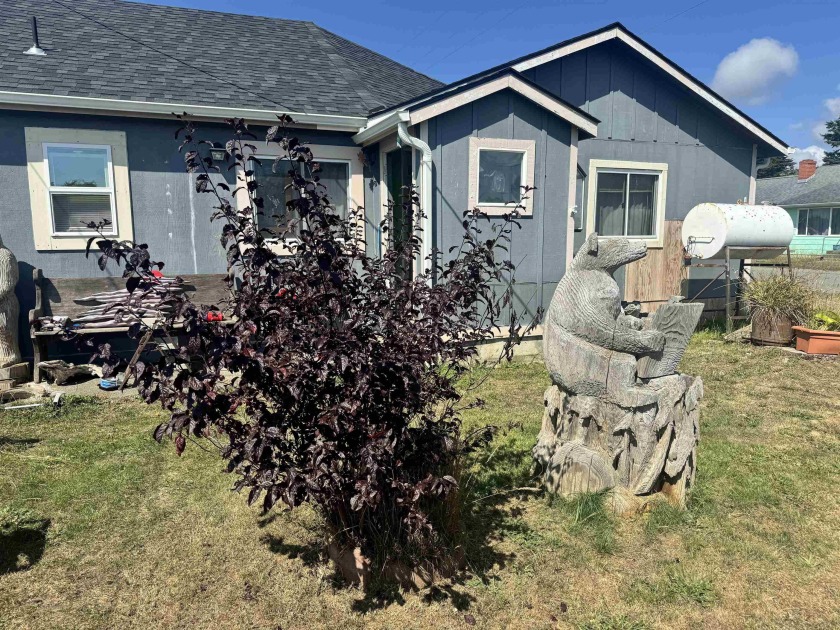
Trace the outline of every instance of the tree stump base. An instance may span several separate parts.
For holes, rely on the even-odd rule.
[[[610,491],[608,505],[617,513],[631,513],[639,510],[658,493],[673,504],[684,508],[688,490],[693,485],[696,469],[696,450],[699,439],[699,402],[703,394],[702,380],[698,377],[676,374],[647,381],[641,386],[657,395],[655,403],[629,409],[597,397],[570,393],[553,384],[545,392],[545,408],[541,430],[532,452],[536,469],[547,491],[566,497],[588,492]]]

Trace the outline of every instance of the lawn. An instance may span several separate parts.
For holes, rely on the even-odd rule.
[[[551,500],[536,492],[505,492],[514,487],[531,486],[529,452],[538,431],[547,376],[541,364],[515,364],[496,370],[483,391],[489,408],[472,412],[466,422],[504,424],[508,427],[472,470],[466,576],[425,593],[382,592],[369,595],[341,586],[319,555],[315,515],[306,509],[262,516],[229,489],[233,481],[215,455],[191,443],[182,457],[150,438],[160,412],[136,402],[69,401],[61,410],[0,412],[0,509],[6,525],[0,531],[0,627],[5,628],[431,628],[766,628],[840,627],[840,457],[840,361],[803,360],[777,350],[725,345],[713,335],[695,335],[683,362],[683,371],[703,376],[705,383],[697,484],[684,513],[663,504],[636,518],[613,518],[601,509],[598,495],[571,501]]]

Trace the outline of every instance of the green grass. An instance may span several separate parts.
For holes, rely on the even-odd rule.
[[[0,412],[0,628],[465,628],[469,614],[477,627],[629,629],[650,628],[840,628],[840,542],[838,538],[840,463],[840,362],[806,361],[777,350],[722,343],[714,330],[695,335],[681,368],[704,379],[697,483],[684,512],[657,500],[638,518],[615,517],[603,508],[603,498],[596,494],[565,500],[515,488],[532,487],[530,451],[540,426],[547,376],[541,364],[516,363],[495,371],[480,393],[488,407],[469,411],[466,427],[491,423],[504,426],[490,450],[479,454],[465,472],[467,575],[419,594],[385,591],[370,596],[341,586],[321,556],[317,517],[311,510],[277,511],[264,517],[229,490],[233,482],[217,456],[191,443],[181,458],[168,443],[159,446],[150,437],[161,411],[132,401],[110,403],[70,398],[62,408]]]

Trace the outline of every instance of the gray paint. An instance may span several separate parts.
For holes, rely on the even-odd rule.
[[[608,159],[645,162],[663,162],[669,165],[665,220],[682,220],[696,204],[711,201],[733,203],[748,196],[749,190],[754,139],[746,131],[620,42],[608,42],[531,69],[525,74],[532,80],[600,120],[597,138],[579,141],[578,163],[589,176],[590,159]],[[586,230],[575,233],[575,252],[580,247],[586,235]],[[692,278],[702,279],[707,274],[695,269],[690,271]],[[759,143],[759,156],[771,150]],[[623,290],[624,276],[623,271],[616,278]],[[577,202],[588,213],[585,199]]]
[[[0,188],[5,192],[0,212],[0,236],[18,258],[21,278],[16,291],[21,304],[21,338],[28,340],[27,316],[34,303],[33,268],[42,268],[46,277],[91,277],[113,274],[115,268],[100,272],[93,258],[86,259],[83,251],[56,252],[35,250],[32,228],[24,133],[25,127],[48,127],[123,131],[126,135],[135,241],[148,243],[153,257],[166,263],[164,272],[170,274],[220,273],[225,271],[225,258],[219,239],[221,226],[210,222],[213,200],[212,195],[195,193],[193,179],[185,172],[183,159],[175,133],[180,124],[176,120],[128,118],[38,112],[0,111],[0,136],[5,140],[0,146]],[[354,146],[348,134],[300,129],[300,139],[321,144]],[[233,136],[223,124],[199,123],[197,137],[223,143]],[[259,141],[264,137],[265,128],[255,126],[253,130]],[[221,174],[232,184],[233,172]],[[24,354],[32,355],[28,344]]]
[[[515,229],[510,250],[511,259],[516,266],[517,287],[515,292],[514,307],[517,312],[533,312],[540,306],[547,306],[556,285],[565,270],[565,249],[568,211],[569,149],[572,129],[569,124],[512,91],[499,92],[458,108],[429,121],[429,143],[433,153],[434,244],[447,256],[449,248],[461,242],[463,213],[468,207],[469,136],[508,139],[526,139],[535,141],[535,185],[537,190],[533,191],[533,215],[520,219],[521,229]],[[492,217],[491,222],[499,223],[502,219]]]

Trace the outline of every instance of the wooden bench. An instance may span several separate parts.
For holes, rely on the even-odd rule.
[[[57,330],[38,330],[38,318],[49,316],[58,317],[65,316],[71,320],[80,316],[91,308],[90,303],[82,304],[76,302],[94,294],[125,289],[125,279],[117,277],[81,278],[48,278],[44,276],[41,269],[34,269],[33,274],[35,289],[35,307],[29,313],[30,335],[33,344],[34,362],[33,376],[36,383],[40,382],[42,376],[37,364],[48,359],[48,344],[59,339],[63,331]],[[226,274],[203,274],[201,275],[182,275],[186,291],[195,304],[218,305],[228,296],[228,288],[225,280]],[[87,329],[83,328],[75,329],[79,334],[100,335],[126,334],[128,325],[122,326]]]

